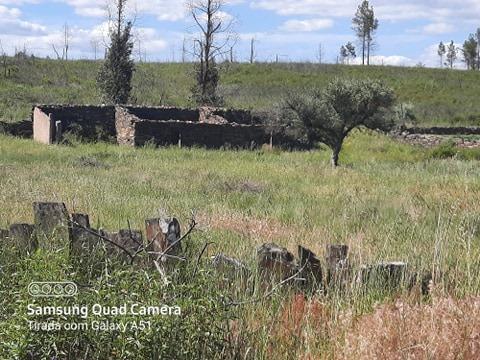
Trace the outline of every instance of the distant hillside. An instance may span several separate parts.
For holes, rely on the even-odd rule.
[[[334,65],[296,64],[223,64],[221,90],[225,98],[227,106],[243,108],[266,108],[277,102],[288,89],[314,85],[324,85],[335,76],[382,79],[396,90],[400,102],[413,104],[415,113],[421,125],[439,124],[462,125],[480,125],[480,72],[417,68],[383,67],[374,66],[370,67]],[[10,59],[11,76],[5,77],[3,69],[0,69],[0,119],[14,121],[28,118],[32,103],[80,103],[99,104],[101,100],[95,86],[95,76],[101,62],[85,61],[64,61],[36,59],[18,60]],[[191,106],[190,91],[192,85],[192,64],[180,64],[149,63],[138,65],[134,80],[134,104]]]

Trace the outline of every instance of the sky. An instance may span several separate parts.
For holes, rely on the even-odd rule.
[[[322,48],[322,62],[335,62],[341,45],[350,42],[357,43],[351,27],[351,20],[361,0],[228,0],[222,15],[226,20],[232,20],[237,38],[234,53],[236,61],[248,61],[250,40],[255,39],[256,61],[274,61],[277,57],[281,61],[318,61],[319,48]],[[430,67],[440,66],[437,48],[439,42],[448,43],[453,40],[458,46],[480,26],[480,0],[370,0],[380,24],[377,33],[373,62],[378,64],[408,66],[414,66],[420,63]],[[104,0],[0,0],[0,45],[6,53],[11,54],[17,49],[24,49],[38,56],[55,57],[54,46],[58,49],[62,48],[63,27],[67,23],[71,34],[69,58],[100,58],[107,40],[106,4]],[[180,61],[182,57],[182,43],[189,47],[196,30],[183,0],[129,0],[131,13],[135,13],[135,32],[137,39],[134,52],[137,58],[145,58],[149,61]],[[455,67],[464,68],[464,64],[459,60]]]

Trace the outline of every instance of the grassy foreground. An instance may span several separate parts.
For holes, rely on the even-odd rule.
[[[222,64],[220,93],[225,97],[226,106],[241,108],[267,108],[278,102],[287,91],[315,85],[323,86],[335,77],[368,78],[381,79],[395,90],[400,103],[412,104],[419,123],[423,125],[441,124],[454,125],[480,125],[480,103],[477,96],[480,91],[480,72],[468,71],[452,71],[445,69],[406,68],[373,66],[369,67],[334,65],[302,64]],[[16,121],[28,118],[33,103],[57,103],[98,104],[102,102],[95,85],[95,78],[101,63],[90,61],[61,61],[37,59],[17,60],[10,59],[17,71],[7,78],[0,75],[0,120]],[[133,104],[193,106],[190,96],[193,83],[192,64],[140,63],[134,77]]]
[[[291,359],[342,358],[346,359],[399,358],[417,354],[418,358],[455,358],[474,359],[478,354],[478,338],[472,325],[480,321],[480,240],[480,169],[477,161],[433,160],[428,151],[397,143],[381,135],[357,132],[347,142],[340,161],[345,165],[337,170],[328,166],[329,153],[325,150],[309,152],[247,151],[209,151],[201,149],[133,149],[104,144],[47,147],[25,140],[0,137],[0,229],[14,222],[32,222],[31,207],[34,201],[64,201],[69,209],[91,214],[93,226],[114,230],[126,227],[129,220],[133,228],[143,229],[143,220],[155,216],[160,207],[179,217],[182,224],[186,224],[190,209],[197,209],[200,228],[189,241],[200,246],[207,241],[213,242],[206,255],[222,252],[240,258],[253,265],[256,245],[273,241],[295,252],[300,243],[323,257],[326,243],[344,243],[350,245],[352,262],[357,265],[383,260],[402,260],[418,271],[436,269],[442,276],[432,299],[422,299],[418,293],[384,294],[353,294],[344,298],[317,296],[310,298],[282,293],[262,302],[235,309],[235,319],[229,332],[239,350],[239,358],[257,359],[284,358]],[[148,277],[111,285],[123,294],[138,291],[145,296],[155,297],[151,284],[156,282]],[[6,300],[18,298],[18,288],[5,288],[7,279],[0,278],[3,283],[3,310],[18,311],[25,304]],[[50,274],[62,258],[40,253],[41,264],[27,263],[38,272],[45,271]],[[114,341],[117,357],[128,359],[137,343],[121,337]],[[9,351],[20,351],[14,335],[7,332]],[[0,318],[3,331],[16,324],[15,318]],[[200,325],[195,323],[187,332]],[[117,279],[127,279],[125,273]],[[17,272],[26,275],[25,269]]]

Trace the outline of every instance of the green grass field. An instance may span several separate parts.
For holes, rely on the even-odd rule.
[[[455,301],[480,294],[480,169],[476,160],[432,159],[430,151],[397,143],[385,136],[357,131],[347,142],[341,158],[343,167],[334,170],[328,165],[329,152],[325,150],[306,152],[254,151],[209,151],[201,149],[147,148],[134,149],[105,144],[80,144],[73,146],[45,146],[28,141],[0,136],[0,229],[14,222],[32,222],[32,201],[62,201],[72,211],[90,213],[93,226],[113,230],[126,227],[129,221],[133,228],[143,229],[143,220],[156,216],[160,207],[179,217],[185,226],[192,209],[196,209],[200,229],[189,241],[197,248],[207,241],[213,241],[205,256],[221,252],[240,258],[253,267],[255,262],[255,247],[263,243],[274,242],[296,252],[296,246],[301,243],[323,257],[326,244],[347,243],[351,250],[350,258],[354,266],[379,261],[406,261],[414,272],[437,270],[442,275],[437,287],[439,300],[449,297]],[[341,300],[334,297],[314,297],[306,303],[300,298],[281,293],[264,303],[235,309],[242,320],[236,335],[252,350],[244,357],[253,359],[284,358],[361,358],[359,346],[345,347],[345,336],[357,333],[354,324],[380,304],[389,304],[390,294],[348,295]],[[59,258],[40,254],[41,263],[21,266],[38,268],[37,277],[58,276]],[[15,287],[19,275],[30,279],[27,272],[20,271],[4,283],[5,300],[22,296]],[[117,358],[129,358],[129,351],[136,346],[123,337],[109,345],[126,352]],[[4,318],[2,327],[11,351],[15,335],[7,330],[19,321],[14,318]],[[428,307],[429,301],[404,292],[393,296],[404,298],[407,304],[421,303]],[[297,325],[296,315],[309,326],[296,339]],[[123,285],[112,285],[120,299],[124,291],[134,285],[128,282]],[[5,312],[12,307],[21,312],[22,300],[2,304]],[[144,283],[146,302],[154,296],[147,291],[155,282]],[[40,340],[27,332],[21,338],[26,343]],[[348,325],[338,319],[350,313]],[[319,307],[325,310],[314,316],[310,312]],[[281,332],[272,329],[272,321],[282,328]],[[107,341],[103,336],[94,341]],[[119,279],[127,279],[124,271]],[[385,308],[386,316],[394,316]],[[322,332],[328,321],[328,331]],[[412,326],[420,326],[412,319]]]
[[[394,88],[398,96],[399,102],[413,104],[415,114],[420,124],[425,125],[437,124],[448,125],[480,125],[480,104],[477,99],[480,88],[480,72],[417,68],[384,67],[374,66],[370,67],[333,65],[299,64],[222,64],[221,91],[228,107],[264,109],[274,105],[290,90],[302,88],[306,86],[322,86],[335,77],[370,78],[381,79]],[[8,78],[0,77],[0,118],[9,121],[23,120],[29,116],[33,103],[62,103],[97,104],[102,101],[95,85],[95,79],[100,63],[91,61],[71,61],[67,62],[37,59],[31,60],[16,60],[16,71]],[[139,63],[134,79],[133,103],[149,105],[195,106],[190,99],[190,90],[193,84],[192,64]]]

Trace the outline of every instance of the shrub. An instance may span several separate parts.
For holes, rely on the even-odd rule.
[[[458,151],[455,144],[453,142],[449,141],[449,142],[442,143],[442,144],[430,150],[429,154],[429,158],[436,159],[445,159],[452,158],[456,156]]]

